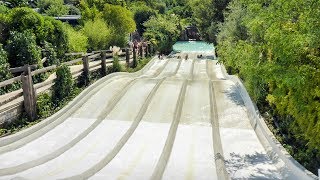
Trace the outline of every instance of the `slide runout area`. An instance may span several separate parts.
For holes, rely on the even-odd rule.
[[[64,124],[63,122],[57,126],[59,127],[49,131],[48,137],[45,135],[41,136],[39,141],[35,140],[28,144],[27,144],[25,148],[23,146],[13,151],[7,152],[10,154],[5,153],[4,156],[10,157],[15,155],[15,153],[23,152],[33,147],[39,146],[43,147],[40,143],[44,143],[47,141],[51,142],[45,151],[43,151],[39,147],[35,153],[29,152],[22,158],[17,160],[16,164],[12,164],[8,168],[8,161],[4,160],[5,164],[3,166],[0,170],[0,174],[5,175],[19,172],[30,168],[37,165],[44,163],[49,160],[54,158],[70,148],[79,140],[85,136],[97,126],[101,120],[95,120],[92,118],[101,118],[101,112],[106,110],[100,106],[102,105],[105,107],[112,106],[107,104],[114,99],[111,99],[121,91],[124,87],[129,85],[135,79],[127,77],[128,78],[120,78],[116,80],[112,81],[105,86],[102,91],[97,92],[93,98],[89,99],[88,104],[83,106],[75,113],[75,117],[84,117],[84,119],[89,119],[88,121],[82,120],[88,124],[80,126],[82,125],[77,126],[77,122],[71,118],[73,125]],[[64,129],[71,126],[74,127],[78,127],[77,132],[70,131],[71,135],[67,137],[69,138],[64,137],[59,139],[60,136],[54,136],[54,134],[63,134]],[[102,92],[108,90],[108,94],[106,95],[101,94]],[[90,120],[95,124],[89,124]],[[94,115],[96,117],[90,117],[90,115]],[[59,146],[55,145],[59,142]],[[34,157],[36,153],[38,157]],[[28,156],[28,153],[32,155]]]
[[[152,99],[141,122],[128,141],[113,160],[105,167],[89,179],[103,179],[103,177],[109,179],[150,179],[158,161],[160,157],[168,135],[170,127],[170,125],[174,119],[175,112],[182,86],[182,82],[176,81],[170,79],[163,82]],[[160,105],[166,102],[167,103],[165,107]],[[161,94],[162,98],[159,98],[159,94]],[[162,106],[159,110],[158,105]],[[169,91],[171,93],[164,93]],[[169,98],[171,102],[168,102]]]
[[[86,101],[99,91],[99,89],[107,85],[116,78],[125,77],[121,75],[117,77],[113,77],[105,81],[101,81],[91,86],[85,90],[86,94],[84,93],[81,94],[73,101],[66,107],[61,110],[55,115],[51,117],[30,128],[29,128],[10,136],[2,138],[0,149],[0,154],[2,154],[14,150],[23,146],[28,143],[33,141],[53,129],[57,126],[62,123],[68,118],[77,110],[86,103]]]
[[[173,116],[175,112],[175,108],[173,108],[175,105],[178,99],[180,90],[183,83],[183,82],[178,80],[172,79],[166,79],[159,88],[154,97],[151,101],[146,113],[142,119],[144,121],[150,122],[167,123],[171,123],[172,121]]]
[[[114,120],[133,121],[143,104],[152,90],[156,85],[159,81],[160,80],[150,79],[141,79],[137,81],[121,99],[107,117],[107,119]]]
[[[137,128],[128,141],[113,160],[106,166],[101,170],[92,176],[90,179],[130,179],[135,180],[137,179],[144,180],[150,179],[153,171],[160,156],[167,136],[170,128],[170,124],[164,123],[153,123],[142,121]]]
[[[178,128],[170,158],[165,171],[163,175],[163,180],[181,179],[196,180],[217,180],[216,168],[214,158],[214,153],[212,141],[211,127],[195,125],[184,125],[180,124]]]
[[[109,152],[113,149],[120,139],[128,130],[132,122],[127,121],[133,121],[142,107],[148,96],[154,88],[159,80],[153,80],[141,79],[134,84],[130,88],[113,109],[104,121],[86,137],[73,147],[58,157],[46,163],[23,172],[14,177],[20,176],[35,179],[46,177],[46,179],[57,179],[74,176],[80,174],[95,165],[102,157],[107,156]],[[117,113],[124,103],[129,107],[135,107],[130,110],[132,116],[128,117],[130,119],[122,119],[122,113]],[[145,86],[140,86],[142,82]]]
[[[209,78],[207,72],[207,64],[206,60],[195,60],[193,70],[193,80],[209,80]]]
[[[239,92],[231,81],[215,81],[213,84],[218,112],[218,116],[220,131],[220,135],[225,163],[227,171],[231,179],[282,179],[282,178],[276,167],[276,164],[268,156],[264,148],[261,144],[251,125],[242,99]]]
[[[144,74],[141,75],[141,77],[150,77],[159,75],[163,70],[165,68],[169,61],[168,59],[163,59],[165,60],[154,60],[153,64],[150,67],[150,68],[145,71]]]
[[[200,81],[189,81],[187,87],[181,114],[180,119],[180,124],[177,131],[175,140],[169,161],[163,175],[163,179],[217,179],[216,169],[215,165],[212,134],[210,109],[209,88],[209,81],[205,80]]]
[[[216,81],[222,80],[226,80],[226,79],[223,74],[221,68],[221,67],[217,60],[207,60],[207,68],[208,76],[209,76],[211,80]]]
[[[179,68],[175,76],[174,77],[174,78],[179,79],[191,79],[192,77],[193,70],[194,60],[181,60],[181,63]]]
[[[107,85],[103,87],[85,103],[71,116],[75,118],[81,117],[84,118],[92,118],[96,119],[100,115],[103,110],[102,106],[103,107],[106,107],[115,94],[119,93],[128,83],[134,80],[133,78],[127,77],[126,78],[122,78],[116,79],[111,82]]]
[[[175,75],[177,71],[177,68],[179,68],[181,61],[181,60],[174,59],[170,59],[168,63],[159,75],[156,77],[161,78],[162,78],[170,76]]]
[[[210,118],[210,109],[209,88],[209,81],[207,80],[196,80],[192,81],[188,81],[185,99],[184,100],[184,105],[183,105],[181,117],[180,124],[195,124],[209,126],[211,125]]]
[[[42,164],[58,156],[70,148],[74,145],[96,127],[101,121],[101,119],[85,118],[80,119],[78,118],[70,118],[65,121],[54,128],[42,136],[27,144],[19,148],[9,152],[0,155],[0,158],[3,157],[2,162],[0,162],[0,174],[5,175],[19,172],[33,167],[34,166]],[[109,95],[106,99],[104,106],[99,108],[99,109],[103,111],[109,106],[108,103],[114,99],[111,99],[118,94],[123,90],[124,86],[129,86],[129,83],[123,83],[122,89],[115,87],[117,86],[110,86]],[[14,158],[14,161],[10,161],[10,158],[19,156],[20,154],[24,156],[21,158]],[[66,127],[68,130],[70,127],[70,131],[66,131]],[[120,80],[115,82],[121,82]],[[41,147],[43,148],[36,148]]]
[[[123,73],[117,73],[115,74],[108,75],[109,79],[104,78],[100,80],[96,83],[92,85],[71,102],[72,105],[69,105],[61,110],[55,115],[39,123],[31,128],[26,129],[13,135],[7,137],[3,137],[0,143],[0,154],[13,150],[22,146],[30,142],[44,134],[52,129],[64,121],[69,117],[93,95],[102,87],[111,81],[117,78],[122,77],[126,77],[130,75]],[[132,78],[142,73],[147,72],[147,70],[157,62],[154,58],[147,66],[139,72],[135,73],[130,76]],[[154,68],[157,69],[162,69],[160,68]],[[162,70],[157,70],[160,71]]]

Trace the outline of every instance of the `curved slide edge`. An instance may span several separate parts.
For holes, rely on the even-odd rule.
[[[261,115],[258,109],[254,103],[251,99],[245,87],[242,82],[238,77],[233,75],[229,75],[226,71],[225,67],[221,63],[221,69],[223,74],[228,80],[232,81],[236,85],[245,104],[250,121],[251,124],[260,141],[268,153],[271,158],[275,160],[280,159],[285,163],[285,167],[282,167],[285,172],[282,172],[284,176],[288,179],[302,179],[306,180],[308,179],[312,180],[314,179],[318,179],[318,177],[304,167],[291,156],[282,145],[275,137],[273,133],[269,129]]]
[[[141,75],[148,69],[153,65],[156,59],[156,57],[157,56],[153,57],[151,61],[139,71],[132,73],[119,72],[110,74],[100,79],[96,82],[91,85],[84,90],[75,98],[64,107],[56,113],[48,118],[45,119],[33,126],[16,133],[16,134],[11,135],[1,138],[0,139],[0,147],[3,147],[8,146],[4,152],[1,151],[0,153],[2,153],[12,150],[10,149],[18,148],[14,146],[10,146],[10,144],[23,139],[47,127],[47,130],[44,131],[46,132],[41,132],[41,135],[37,135],[37,137],[30,138],[23,142],[20,146],[29,142],[33,139],[39,137],[49,131],[50,129],[58,125],[64,121],[67,117],[63,116],[68,112],[73,109],[80,102],[84,99],[84,97],[88,96],[88,94],[106,81],[111,79],[112,78],[118,78],[122,76],[130,76],[135,77]],[[59,123],[54,124],[57,120],[62,118],[64,119],[58,122]],[[48,128],[50,126],[51,128]]]

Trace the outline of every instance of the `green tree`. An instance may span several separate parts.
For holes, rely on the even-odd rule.
[[[69,10],[68,6],[64,5],[64,1],[62,0],[38,0],[37,6],[38,6],[40,13],[42,13],[46,14],[50,16],[56,16],[67,15]]]
[[[35,35],[31,32],[27,30],[27,31],[22,32],[22,33],[14,31],[10,33],[10,37],[6,46],[6,49],[9,54],[8,53],[9,61],[11,67],[23,66],[26,64],[41,64],[41,51],[39,47],[38,47],[36,43],[36,39]]]
[[[11,8],[20,7],[28,6],[28,0],[4,0],[5,4],[7,4],[7,6]]]
[[[195,23],[200,32],[203,39],[208,42],[217,44],[216,43],[216,37],[218,34],[218,24],[224,21],[224,17],[223,12],[227,6],[230,1],[231,0],[194,0],[190,1],[190,6],[193,12],[193,17],[195,21]]]
[[[105,49],[111,45],[110,42],[112,37],[111,34],[111,30],[107,25],[103,19],[96,19],[93,21],[90,20],[86,22],[82,30],[83,34],[88,38],[88,49],[91,50],[96,50]]]
[[[126,45],[128,39],[129,33],[133,32],[136,28],[134,19],[133,18],[133,13],[124,7],[117,5],[105,4],[104,11],[101,13],[103,13],[103,17],[107,24],[112,30],[112,34],[113,38],[111,40],[111,44],[114,45],[122,47]]]
[[[62,22],[56,20],[51,17],[45,17],[45,21],[44,32],[45,32],[44,37],[41,38],[41,44],[44,44],[44,41],[46,41],[52,44],[54,49],[56,50],[58,58],[60,58],[64,57],[64,54],[69,51],[68,46],[69,41],[67,31],[64,26]]]
[[[221,26],[218,38],[218,52],[220,59],[227,67],[231,72],[236,73],[242,78],[249,93],[256,102],[260,109],[269,109],[273,116],[275,116],[279,125],[278,131],[286,135],[283,141],[286,145],[286,147],[291,146],[289,150],[293,157],[313,172],[320,166],[320,123],[319,119],[320,115],[320,90],[319,86],[320,82],[320,76],[319,72],[320,66],[320,43],[316,37],[320,37],[320,24],[317,23],[320,15],[320,2],[316,1],[311,2],[300,0],[287,1],[283,0],[273,1],[256,1],[234,0],[229,6],[225,21]]]
[[[145,5],[140,5],[142,6],[134,7],[134,19],[136,23],[137,29],[139,34],[141,35],[145,32],[145,28],[143,24],[145,22],[150,19],[151,16],[155,16],[156,15],[156,11],[149,7]]]
[[[65,24],[65,28],[67,32],[68,38],[68,50],[71,52],[87,52],[88,42],[88,37],[84,35],[83,31],[77,31],[72,27],[69,25]],[[99,37],[101,35],[100,33]]]
[[[15,31],[22,32],[26,30],[28,30],[37,35],[37,41],[39,45],[42,39],[40,39],[45,37],[44,24],[44,18],[33,10],[29,8],[24,7],[22,8],[16,8],[11,10],[8,16],[9,20],[9,27],[10,31]]]
[[[144,37],[155,44],[160,52],[169,54],[172,50],[173,45],[177,40],[180,35],[179,24],[179,20],[177,16],[173,15],[159,15],[155,17],[151,17],[148,21],[143,24],[147,28],[145,34],[144,32]]]

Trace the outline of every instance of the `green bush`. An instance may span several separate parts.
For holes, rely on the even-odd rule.
[[[44,49],[45,50],[43,54],[47,59],[45,63],[44,64],[45,66],[58,65],[59,65],[59,62],[60,64],[58,57],[57,59],[57,54],[54,48],[51,43],[45,42]]]
[[[40,94],[37,98],[37,114],[40,119],[49,117],[52,113],[54,109],[54,105],[52,101],[52,97],[47,93],[42,93],[44,94]]]
[[[88,43],[88,39],[83,33],[83,31],[77,31],[71,26],[67,24],[64,25],[68,36],[68,50],[71,52],[87,52]]]
[[[104,21],[105,20],[101,19],[98,18],[93,21],[89,20],[90,21],[85,22],[84,26],[82,30],[84,34],[88,37],[88,49],[91,50],[96,50],[105,49],[110,46],[110,39],[112,38],[110,29]]]
[[[144,32],[144,37],[150,41],[154,42],[156,46],[157,49],[162,53],[168,54],[172,51],[173,45],[176,42],[180,35],[179,24],[179,20],[177,16],[173,15],[159,15],[156,17],[151,17],[148,21],[143,24],[147,28],[145,34]]]
[[[76,7],[73,5],[68,5],[68,12],[69,10],[68,14],[71,15],[81,15],[81,11]]]
[[[1,43],[0,46],[0,82],[4,81],[8,79],[12,78],[11,72],[10,72],[9,68],[10,68],[7,57],[7,53],[3,50]],[[0,88],[0,95],[1,95],[7,92],[13,87],[10,86],[12,85]]]
[[[41,64],[41,51],[39,47],[37,46],[36,42],[36,38],[33,33],[29,31],[25,31],[21,33],[15,31],[10,33],[10,37],[7,44],[6,49],[9,54],[9,62],[11,67],[16,67],[23,66],[27,64],[31,65],[32,64]]]
[[[114,56],[113,59],[113,63],[111,68],[111,72],[109,73],[117,72],[121,72],[122,70],[122,68],[119,62],[119,57],[118,56]]]
[[[54,102],[58,105],[59,101],[63,101],[66,97],[67,98],[72,94],[73,90],[73,81],[71,72],[69,67],[65,65],[61,65],[63,66],[58,67],[56,72],[56,76],[55,83],[53,86],[53,93],[52,97]]]
[[[51,17],[45,17],[45,20],[46,26],[44,27],[46,34],[42,41],[46,41],[52,44],[57,53],[57,57],[59,58],[63,58],[65,53],[68,52],[68,45],[69,41],[68,37],[68,33],[62,22],[56,20]]]
[[[5,0],[5,3],[6,1],[8,7],[13,8],[17,7],[28,6],[28,0]]]
[[[64,1],[62,0],[39,0],[38,2],[38,6],[40,13],[44,13],[50,16],[56,16],[67,15],[69,11],[69,10],[68,6],[64,5]]]
[[[46,32],[44,30],[44,18],[39,14],[32,9],[30,8],[25,7],[21,8],[16,8],[11,10],[8,17],[9,17],[9,27],[10,31],[15,31],[22,32],[28,30],[33,33],[37,35],[37,42],[39,45],[41,41],[45,36]]]

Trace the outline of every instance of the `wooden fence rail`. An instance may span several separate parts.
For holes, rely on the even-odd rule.
[[[45,87],[49,86],[49,89],[53,84],[55,79],[49,79],[44,82],[36,84],[33,84],[32,80],[32,76],[51,71],[58,69],[58,65],[53,65],[39,69],[35,69],[39,66],[37,65],[27,65],[22,67],[12,68],[9,70],[13,73],[17,73],[22,72],[21,76],[18,76],[7,80],[0,83],[0,88],[13,84],[17,82],[22,82],[22,94],[21,90],[17,90],[17,93],[12,95],[12,97],[0,102],[0,117],[3,110],[8,110],[8,108],[2,109],[1,106],[23,96],[23,107],[27,114],[29,119],[33,120],[36,119],[36,100],[37,94],[36,90]],[[84,75],[89,75],[90,70],[97,69],[101,66],[103,76],[107,74],[107,64],[113,63],[113,60],[106,60],[110,58],[113,58],[113,54],[111,50],[101,50],[97,51],[94,51],[90,53],[67,53],[66,56],[77,56],[81,55],[83,57],[66,62],[60,63],[68,66],[81,63],[83,67],[82,69],[73,71],[72,73],[73,77],[77,76],[84,71]],[[145,57],[151,54],[149,47],[144,47],[137,50],[136,49],[126,48],[122,49],[118,54],[119,57],[123,57],[128,67],[135,66],[137,65],[137,57]],[[90,65],[90,61],[99,60],[102,62],[98,64]],[[41,60],[44,62],[48,59],[46,57]],[[16,106],[12,105],[12,107],[18,107]]]

